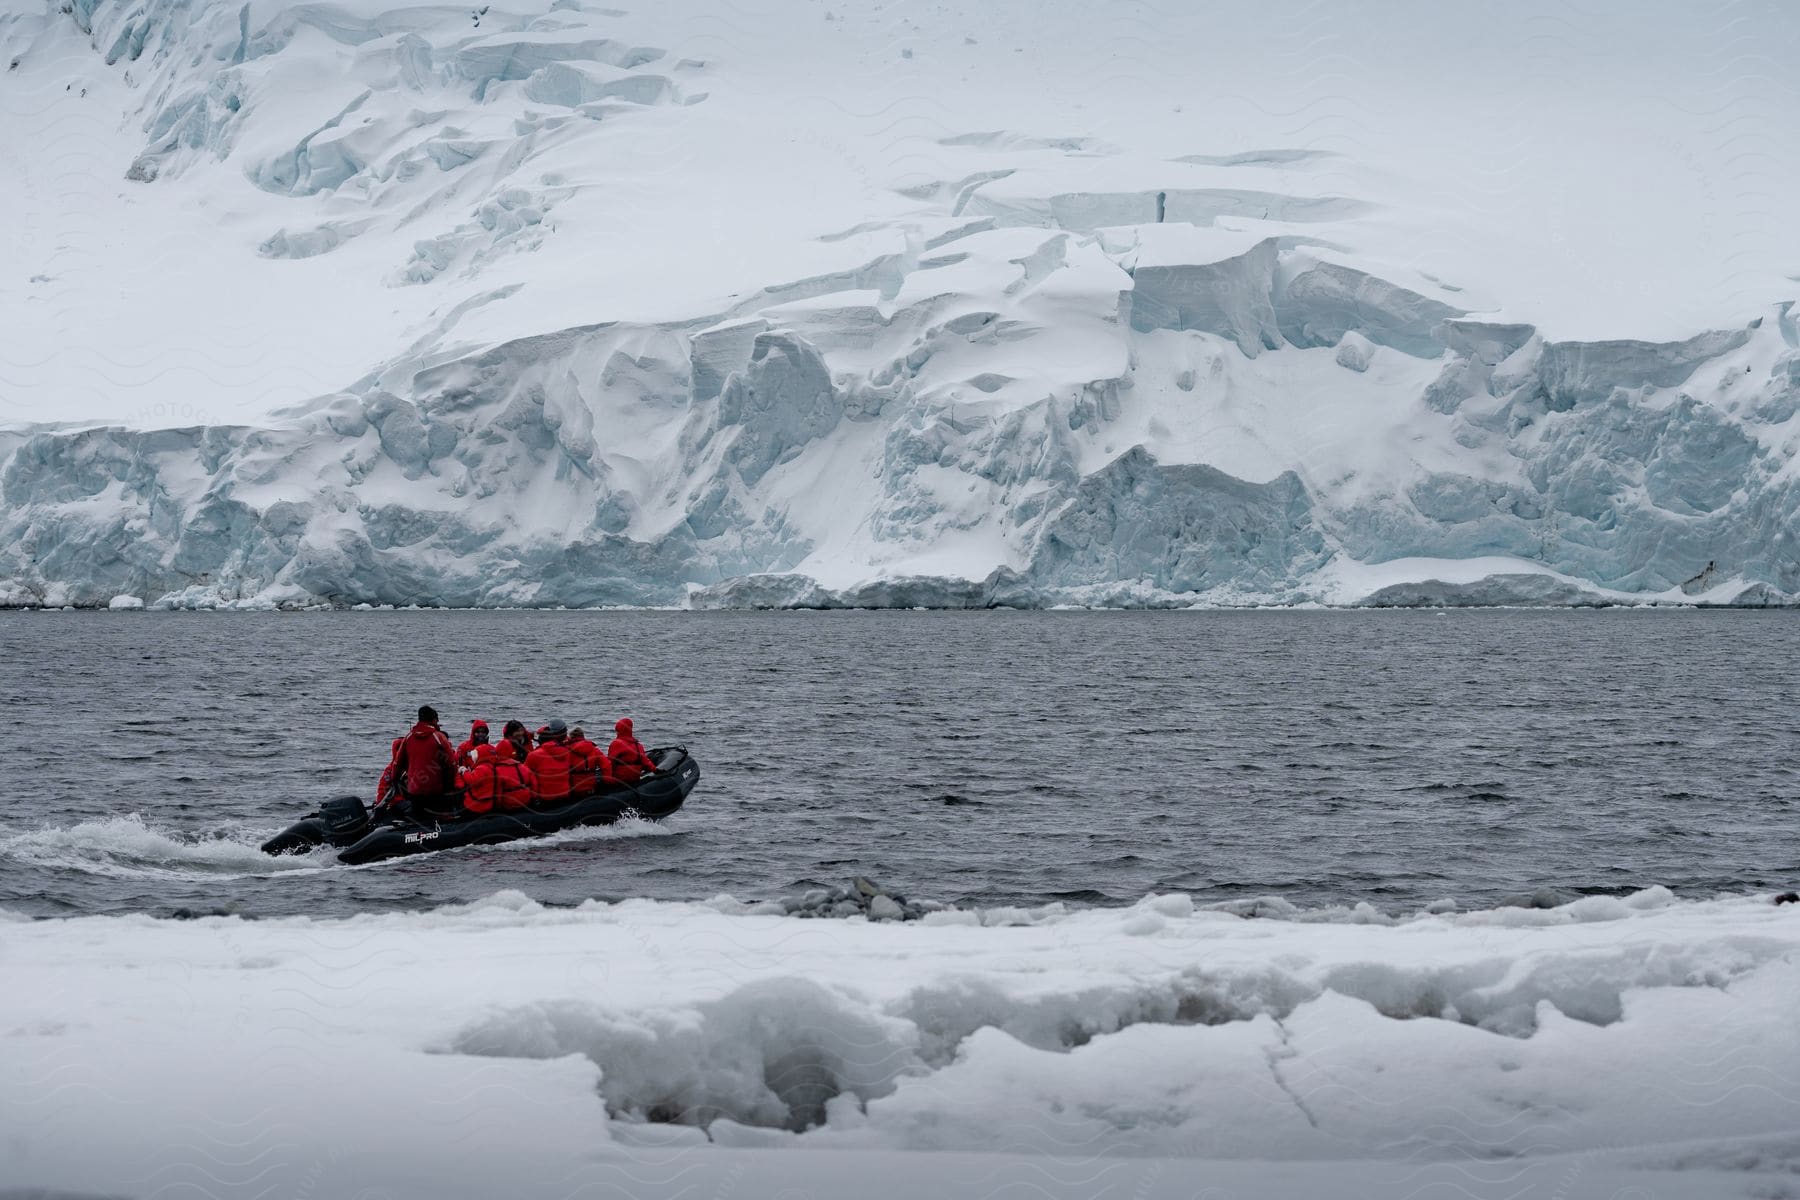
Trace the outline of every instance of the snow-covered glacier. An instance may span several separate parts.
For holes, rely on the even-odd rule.
[[[1799,593],[1800,233],[1772,220],[1752,270],[1699,235],[1689,308],[1616,299],[1580,255],[1522,276],[1512,249],[1541,214],[1446,208],[1380,137],[1186,111],[1182,55],[1210,35],[1176,14],[1161,40],[1117,32],[1119,14],[1052,4],[902,17],[798,5],[626,13],[559,0],[542,13],[487,8],[6,0],[0,31],[10,87],[4,141],[28,258],[5,284],[7,420],[0,427],[0,603],[196,606],[330,603],[585,606],[1789,603]],[[1052,103],[1034,71],[1066,72],[1093,21],[1129,50],[1131,72]],[[1791,127],[1750,121],[1747,133],[1787,150]],[[1708,254],[1730,259],[1727,288],[1703,275]],[[1444,127],[1481,121],[1481,95]]]

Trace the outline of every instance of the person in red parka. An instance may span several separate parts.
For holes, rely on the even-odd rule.
[[[442,797],[453,791],[456,783],[455,754],[447,737],[440,729],[436,710],[427,705],[418,709],[418,721],[407,734],[394,740],[391,758],[378,786],[376,807],[412,804],[428,811],[440,806]]]
[[[477,719],[472,722],[469,737],[458,746],[456,752],[456,761],[458,769],[466,771],[494,751],[489,741],[489,725],[483,720]]]
[[[507,721],[503,727],[503,739],[513,742],[516,759],[521,763],[525,762],[534,747],[531,735],[522,721],[513,719]]]
[[[525,764],[536,778],[535,798],[547,804],[562,804],[569,798],[571,790],[571,774],[574,764],[574,757],[567,743],[567,726],[558,718],[550,722],[540,731],[539,744],[527,757]]]
[[[532,772],[516,760],[512,743],[504,739],[462,776],[464,808],[471,814],[483,815],[493,811],[509,812],[527,808],[532,798],[535,782]]]
[[[616,736],[608,748],[607,755],[611,760],[614,773],[620,781],[628,784],[637,782],[642,774],[653,772],[658,768],[644,747],[633,735],[633,721],[627,717],[616,722],[615,727]]]
[[[609,758],[595,743],[588,739],[583,728],[577,727],[570,731],[568,743],[572,759],[571,794],[578,797],[591,795],[603,787],[617,782]]]

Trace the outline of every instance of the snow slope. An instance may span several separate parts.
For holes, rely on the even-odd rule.
[[[5,190],[21,250],[0,282],[0,602],[194,605],[329,602],[500,604],[1588,603],[1629,599],[1782,602],[1800,590],[1793,455],[1800,432],[1800,230],[1790,218],[1800,151],[1783,48],[1800,43],[1800,16],[1782,6],[1713,10],[1513,6],[1505,18],[1470,10],[1028,3],[938,7],[691,3],[624,12],[560,0],[541,8],[3,0]]]
[[[825,1195],[1390,1197],[1400,1195],[1729,1198],[1787,1196],[1800,1160],[1799,913],[1757,897],[1686,903],[1657,889],[1563,906],[1385,918],[1366,908],[1300,914],[1276,901],[1209,911],[1171,894],[1119,910],[941,910],[916,923],[795,919],[768,905],[631,902],[546,910],[515,892],[441,911],[332,920],[90,918],[0,923],[9,986],[0,991],[0,1175],[13,1187],[106,1195],[313,1196]]]

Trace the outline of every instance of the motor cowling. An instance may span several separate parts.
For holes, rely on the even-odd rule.
[[[321,806],[319,814],[333,835],[341,834],[368,824],[369,817],[363,801],[355,795],[345,795],[325,801]]]

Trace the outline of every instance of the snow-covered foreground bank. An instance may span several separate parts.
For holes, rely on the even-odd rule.
[[[1459,1196],[1794,1196],[1800,1167],[1800,910],[1755,898],[1681,903],[1656,890],[1546,910],[1511,909],[1362,924],[1370,912],[1246,919],[1165,895],[1124,910],[947,912],[907,925],[784,918],[739,906],[634,902],[549,911],[512,892],[466,908],[336,920],[90,918],[0,925],[7,986],[0,993],[0,1177],[13,1184],[128,1195],[391,1196],[792,1195]]]
[[[1790,602],[1799,594],[1800,231],[1777,200],[1800,187],[1792,11],[1515,4],[1504,14],[1315,4],[1159,6],[1038,0],[925,8],[709,0],[622,10],[561,0],[545,9],[432,7],[395,0],[197,5],[178,0],[0,0],[0,157],[13,166],[0,188],[18,243],[0,305],[0,604],[426,603],[459,606],[988,604]]]

